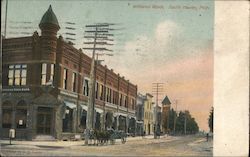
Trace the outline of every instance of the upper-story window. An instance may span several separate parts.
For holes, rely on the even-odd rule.
[[[104,88],[105,87],[101,84],[100,83],[99,95],[99,99],[102,100],[103,100]]]
[[[116,95],[116,91],[113,91],[112,94],[112,103],[115,104],[117,102],[115,101]]]
[[[68,76],[67,78],[68,73],[67,75],[68,71],[67,69],[64,69],[63,74],[63,89],[67,89],[67,84]]]
[[[131,98],[132,109],[134,110],[135,108],[135,99]]]
[[[9,65],[8,76],[8,85],[13,86],[13,85],[18,86],[26,85],[27,71],[27,65],[25,64],[18,64],[16,65]]]
[[[124,104],[126,108],[127,106],[127,96],[124,95]]]
[[[112,90],[113,89],[109,88],[109,102],[112,103]]]
[[[121,93],[119,95],[119,105],[122,106],[123,100],[122,102],[123,98],[123,97]]]
[[[41,75],[41,85],[46,85],[47,81],[47,76],[48,72],[50,72],[49,77],[49,82],[50,80],[53,84],[54,74],[54,70],[55,66],[54,64],[50,64],[44,63],[42,64]]]
[[[51,64],[50,69],[51,67],[50,72],[50,81],[52,81],[53,83],[54,77],[54,73],[55,65],[53,64]]]
[[[84,79],[83,82],[83,94],[86,96],[90,95],[89,94],[89,81],[86,79]]]
[[[106,102],[109,102],[109,89],[110,88],[106,87]]]
[[[46,80],[47,68],[47,64],[45,63],[42,64],[41,77],[41,85],[45,85],[46,84]]]
[[[76,92],[76,74],[77,73],[73,72],[72,79],[72,91],[75,92]]]
[[[98,99],[99,95],[99,84],[100,83],[96,82],[95,89],[95,98]]]

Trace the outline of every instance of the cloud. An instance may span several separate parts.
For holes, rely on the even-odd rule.
[[[106,64],[110,66],[121,74],[126,76],[125,78],[138,85],[138,92],[144,93],[148,92],[152,92],[152,82],[165,82],[165,91],[171,100],[178,99],[180,100],[179,109],[184,110],[187,104],[191,114],[195,117],[201,128],[207,130],[207,119],[211,105],[212,107],[213,97],[213,48],[212,41],[204,40],[195,42],[194,38],[191,43],[187,40],[182,39],[184,29],[174,22],[169,20],[159,23],[154,30],[152,36],[138,35],[132,40],[125,43],[123,51],[118,55],[111,58],[105,58]]]

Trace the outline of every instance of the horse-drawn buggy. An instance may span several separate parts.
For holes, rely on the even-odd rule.
[[[113,129],[109,129],[104,131],[92,130],[90,132],[90,138],[89,136],[90,143],[93,143],[95,145],[102,145],[110,143],[111,144],[116,144],[114,143],[118,140],[116,139],[120,139],[122,144],[124,144],[126,141],[127,134],[123,131],[119,130],[118,131]]]

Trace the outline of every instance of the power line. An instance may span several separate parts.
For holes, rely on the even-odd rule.
[[[109,30],[99,30],[99,28],[109,28],[110,25],[112,25],[107,23],[101,24],[102,23],[98,24],[88,25],[85,26],[87,30],[83,32],[90,34],[89,36],[84,36],[85,39],[91,39],[94,41],[92,42],[84,42],[84,44],[91,45],[93,45],[93,47],[85,47],[82,49],[88,50],[92,50],[92,59],[91,66],[89,86],[90,88],[88,100],[88,107],[86,123],[87,124],[86,128],[85,139],[85,144],[88,144],[88,142],[90,134],[90,129],[91,131],[94,127],[94,119],[95,99],[95,92],[96,76],[95,78],[96,64],[97,63],[95,60],[96,51],[113,51],[104,47],[96,47],[99,45],[105,46],[106,45],[110,45],[109,43],[105,42],[98,42],[97,40],[101,38],[102,39],[109,39],[108,37],[110,33],[109,34]]]
[[[161,129],[159,128],[158,113],[158,106],[159,108],[158,103],[159,100],[158,99],[159,94],[163,94],[163,89],[164,91],[163,87],[164,83],[160,83],[158,82],[156,83],[152,83],[152,94],[155,94],[156,96],[156,104],[154,112],[155,119],[154,130],[154,137],[156,140],[157,136],[157,131],[160,131],[157,129]]]

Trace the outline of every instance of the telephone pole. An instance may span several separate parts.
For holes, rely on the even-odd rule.
[[[185,115],[184,128],[184,133],[186,136],[186,129],[187,117],[187,111],[185,109]]]
[[[4,33],[4,37],[7,38],[7,20],[8,6],[8,0],[6,0],[6,4],[5,17],[5,26]]]
[[[154,117],[155,117],[154,121],[155,119],[154,124],[154,139],[158,138],[157,137],[157,131],[160,131],[159,128],[160,130],[160,126],[158,116],[158,106],[159,108],[158,103],[159,99],[158,98],[159,95],[163,94],[164,87],[164,83],[162,83],[156,82],[158,83],[153,83],[153,86],[152,93],[156,95],[156,105],[154,111]]]
[[[114,24],[110,24],[106,23],[102,24],[101,23],[99,24],[87,25],[85,26],[87,30],[84,32],[89,35],[84,36],[84,38],[88,40],[93,40],[89,42],[84,42],[84,44],[89,45],[93,45],[93,47],[85,47],[82,49],[88,50],[92,50],[92,57],[91,66],[89,86],[90,87],[88,101],[88,107],[86,123],[85,138],[85,144],[88,145],[88,141],[90,136],[90,131],[94,129],[94,120],[95,100],[95,89],[96,79],[95,72],[96,62],[95,58],[96,54],[96,51],[113,51],[103,47],[98,47],[98,45],[103,45],[101,46],[108,45],[113,45],[107,42],[111,40],[107,37],[113,35],[109,33],[109,26]]]

